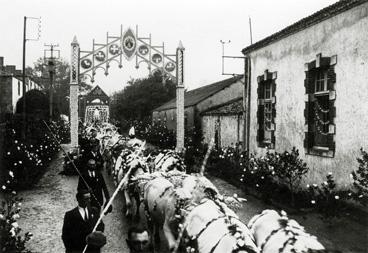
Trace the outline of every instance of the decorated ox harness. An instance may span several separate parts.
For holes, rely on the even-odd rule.
[[[227,213],[224,207],[225,203],[220,199],[218,197],[208,196],[207,200],[212,200],[223,214],[219,216],[208,221],[204,227],[194,236],[189,236],[188,232],[185,225],[178,226],[181,228],[181,238],[180,243],[185,242],[186,247],[186,251],[192,253],[199,253],[198,244],[198,240],[203,233],[213,224],[217,221],[222,220],[228,225],[228,232],[223,235],[210,250],[210,253],[213,253],[224,238],[229,235],[235,237],[237,243],[236,248],[232,251],[235,253],[239,251],[243,250],[250,253],[255,253],[254,249],[253,249],[245,244],[245,238],[246,236],[243,231],[236,222],[232,222],[235,220],[241,223],[241,220],[237,217]],[[253,243],[256,244],[251,234],[247,235],[252,239]],[[198,205],[189,210],[192,211],[200,205]],[[184,222],[184,217],[182,219]]]
[[[167,152],[159,159],[155,165],[155,167],[161,168],[160,171],[162,166],[169,158],[175,158],[177,161],[168,168],[168,171],[172,170],[174,168],[169,168],[171,167],[175,167],[179,168],[180,171],[185,171],[185,167],[184,162],[180,156],[173,151],[168,151],[170,152]]]
[[[289,236],[287,240],[283,243],[282,247],[278,249],[279,253],[283,253],[287,246],[291,246],[293,247],[297,241],[297,237],[300,236],[309,237],[313,237],[313,236],[305,232],[304,231],[302,227],[294,226],[289,224],[289,220],[285,213],[281,212],[280,217],[281,215],[281,219],[278,220],[281,227],[272,231],[271,232],[265,239],[259,248],[262,253],[264,249],[267,244],[272,238],[272,237],[278,233],[284,232],[286,236]],[[263,216],[268,213],[264,213],[260,214],[252,223],[249,227],[252,228],[257,221]],[[294,253],[298,253],[297,252],[294,247],[292,250]]]

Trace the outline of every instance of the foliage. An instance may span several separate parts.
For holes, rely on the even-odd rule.
[[[54,139],[46,128],[43,122],[37,121],[30,124],[32,127],[32,138],[28,138],[25,140],[21,140],[18,132],[15,127],[17,125],[17,121],[9,122],[6,128],[5,138],[4,160],[5,167],[9,170],[12,170],[14,174],[14,183],[13,187],[16,189],[23,189],[31,187],[39,178],[46,169],[48,164],[59,149],[58,143]],[[60,139],[60,135],[58,134],[59,128],[57,125],[50,125],[52,128],[56,138]]]
[[[194,172],[199,172],[200,167],[203,160],[208,147],[203,142],[200,127],[197,123],[193,127],[189,128],[185,128],[185,134],[184,143],[185,149],[184,158],[187,169],[189,173]]]
[[[275,180],[274,182],[275,172],[274,167],[270,164],[274,164],[275,154],[267,152],[265,156],[262,156],[257,158],[254,153],[249,155],[249,161],[245,160],[242,162],[243,168],[243,173],[241,177],[241,181],[245,187],[254,189],[261,194],[262,199],[268,201],[274,196],[275,190]]]
[[[30,253],[31,251],[27,250],[25,244],[31,239],[32,235],[31,233],[27,232],[25,234],[21,233],[22,231],[17,222],[20,217],[21,205],[21,199],[16,196],[18,194],[13,190],[14,178],[14,173],[10,169],[5,185],[2,185],[1,192],[4,198],[0,207],[0,246],[1,252],[21,253]]]
[[[54,111],[53,115],[63,114],[68,115],[69,113],[69,98],[70,94],[69,87],[70,67],[68,62],[61,58],[54,60],[54,85],[53,89],[54,91],[54,107],[53,105]],[[45,62],[43,58],[40,58],[35,62],[33,67],[27,67],[26,72],[35,82],[42,85],[48,97],[49,92],[50,88],[50,76],[48,67]],[[84,82],[80,82],[80,89],[81,93],[91,90],[92,86],[89,85]]]
[[[366,206],[368,203],[368,153],[361,148],[361,157],[357,158],[357,160],[359,164],[358,170],[352,172],[350,176],[351,176],[354,182],[353,183],[354,188],[353,197],[356,201],[360,202],[362,205]]]
[[[127,86],[121,91],[115,93],[112,97],[110,106],[111,114],[110,113],[112,119],[120,121],[127,120],[142,120],[147,117],[149,117],[153,109],[165,103],[175,97],[175,84],[171,81],[167,79],[166,84],[162,84],[162,79],[161,74],[158,72],[146,78],[138,79],[133,79],[129,81]]]
[[[296,188],[300,183],[303,176],[307,173],[309,169],[306,164],[303,160],[299,158],[299,152],[294,146],[290,153],[286,151],[282,153],[275,153],[270,159],[270,164],[272,164],[275,170],[276,175],[280,179],[282,183],[285,183],[288,187],[290,191],[291,195],[291,203],[293,207],[295,204],[295,192]]]
[[[336,185],[335,181],[331,172],[326,176],[326,181],[323,182],[320,187],[316,184],[311,185],[313,186],[307,185],[307,187],[311,197],[310,204],[313,206],[322,214],[321,218],[328,222],[331,222],[333,218],[337,218],[341,216],[343,210],[344,204],[344,200],[350,199],[350,194],[346,191],[340,191],[336,189]]]

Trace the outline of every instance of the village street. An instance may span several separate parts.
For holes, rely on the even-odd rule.
[[[29,249],[33,252],[64,252],[64,247],[61,238],[61,230],[63,222],[64,213],[76,206],[75,193],[77,182],[77,176],[67,176],[59,174],[62,170],[63,156],[61,152],[50,165],[50,168],[36,186],[31,190],[22,192],[18,195],[23,198],[20,225],[25,232],[30,231],[35,235],[28,245]],[[366,220],[343,219],[335,221],[333,225],[329,227],[319,219],[317,214],[309,213],[306,215],[290,215],[305,227],[307,231],[317,236],[320,241],[329,249],[337,249],[345,253],[362,253],[366,252],[368,242]],[[113,212],[103,219],[106,226],[105,233],[107,237],[107,243],[103,249],[103,252],[115,253],[129,252],[125,241],[129,223],[123,216],[121,211],[123,206],[121,193],[113,202],[114,207]],[[245,196],[243,192],[224,181],[217,178],[210,177],[215,184],[223,194],[230,195],[237,193],[239,196],[244,197],[248,200],[238,212],[241,220],[247,223],[251,217],[265,209],[274,207],[268,206],[251,196]],[[110,193],[112,193],[114,188],[111,178],[104,174]]]

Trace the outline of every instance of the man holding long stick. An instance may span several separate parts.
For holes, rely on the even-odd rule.
[[[104,230],[104,224],[101,220],[98,225],[97,223],[99,216],[98,210],[94,207],[90,206],[91,195],[88,191],[83,189],[76,194],[76,198],[78,202],[78,206],[69,211],[65,213],[64,221],[62,231],[62,239],[65,245],[66,253],[78,253],[82,252],[87,242],[88,246],[85,252],[92,253],[99,253],[101,248],[106,242],[106,237],[102,233]],[[97,225],[95,231],[92,229]]]

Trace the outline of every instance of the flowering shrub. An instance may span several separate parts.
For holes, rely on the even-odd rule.
[[[23,253],[30,253],[31,251],[27,250],[25,244],[32,238],[32,234],[28,232],[24,234],[20,232],[23,230],[19,226],[17,221],[20,217],[21,205],[21,199],[16,197],[17,193],[13,190],[14,184],[14,173],[10,170],[5,183],[1,188],[1,192],[4,198],[0,207],[0,246],[1,252]]]
[[[344,201],[350,198],[351,194],[346,191],[341,191],[336,189],[336,185],[335,181],[331,172],[326,176],[326,181],[322,182],[320,188],[317,184],[307,185],[310,196],[310,205],[317,209],[322,215],[322,219],[327,220],[325,221],[331,222],[332,218],[337,218],[341,216],[344,206]]]
[[[36,182],[45,170],[48,164],[59,149],[58,143],[53,138],[46,128],[40,123],[31,136],[25,140],[21,140],[18,132],[10,125],[8,125],[5,138],[4,162],[5,168],[14,172],[14,186],[16,190],[28,188]]]
[[[309,169],[306,164],[303,160],[299,158],[299,152],[294,146],[290,153],[286,151],[282,153],[275,153],[270,159],[270,164],[272,164],[275,170],[275,173],[282,183],[288,186],[291,196],[291,202],[292,206],[295,206],[295,194],[296,188],[300,183],[303,176],[307,173]]]
[[[274,180],[275,176],[275,171],[273,166],[271,165],[273,160],[275,160],[275,155],[271,153],[267,152],[265,156],[262,156],[258,158],[253,154],[250,154],[249,161],[244,160],[242,163],[243,167],[243,173],[240,180],[245,187],[254,189],[261,194],[262,200],[269,201],[273,197],[275,192],[276,184]]]
[[[168,129],[165,124],[160,122],[161,121],[157,121],[147,125],[145,129],[145,130],[140,133],[140,134],[144,140],[145,139],[150,143],[161,148],[162,149],[174,149],[176,144],[176,140],[174,131]]]
[[[362,156],[363,157],[357,158],[357,160],[359,164],[358,170],[352,172],[350,176],[353,180],[354,192],[352,193],[352,197],[363,205],[366,206],[368,203],[368,153],[361,148],[361,152]]]

